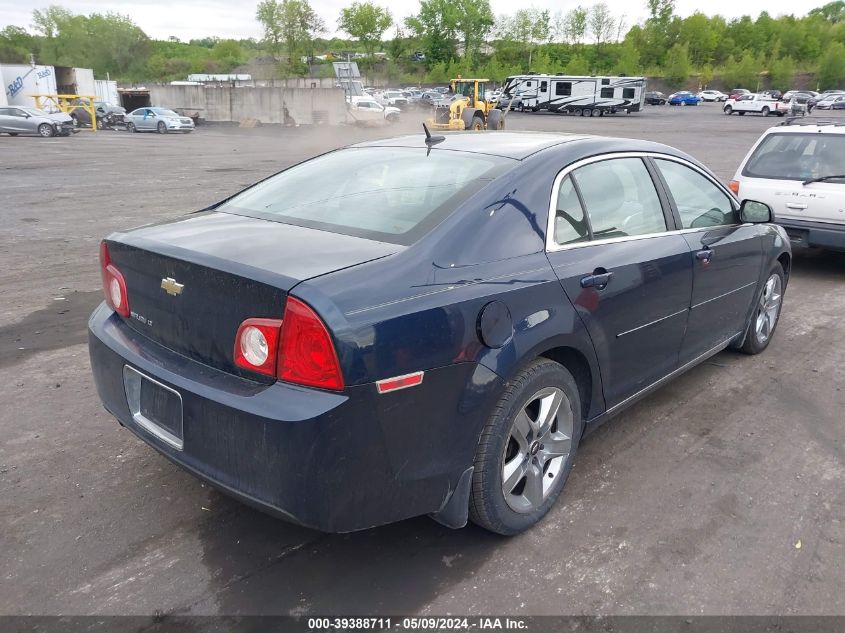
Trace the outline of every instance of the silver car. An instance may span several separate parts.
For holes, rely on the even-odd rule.
[[[67,136],[74,132],[73,120],[65,113],[60,113],[51,114],[35,108],[19,106],[5,106],[0,108],[0,133],[6,133],[11,136],[24,135],[39,135],[43,137],[52,137],[58,135]]]
[[[126,116],[127,132],[155,131],[162,134],[176,131],[188,133],[194,130],[194,123],[191,118],[180,115],[169,109],[157,107],[144,107],[135,110]]]

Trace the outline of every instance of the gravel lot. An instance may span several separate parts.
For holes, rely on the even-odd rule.
[[[454,532],[423,518],[351,535],[325,535],[279,522],[212,491],[147,447],[102,410],[91,381],[85,334],[86,319],[101,298],[97,244],[110,231],[168,218],[200,208],[300,159],[363,138],[421,131],[417,117],[392,128],[375,130],[202,127],[188,136],[100,132],[53,139],[0,137],[0,496],[0,614],[447,614],[845,614],[845,391],[845,256],[822,253],[798,253],[777,334],[768,352],[754,358],[723,352],[639,403],[585,440],[564,496],[542,524],[516,539],[497,538],[472,526]],[[588,132],[657,140],[690,152],[727,180],[761,131],[778,120],[721,115],[718,104],[690,108],[648,108],[643,113],[596,119],[511,113],[508,128]]]

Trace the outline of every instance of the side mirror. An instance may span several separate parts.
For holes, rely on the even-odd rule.
[[[742,201],[739,212],[740,220],[743,223],[768,223],[773,221],[773,213],[771,207],[765,203],[753,200],[747,199]]]

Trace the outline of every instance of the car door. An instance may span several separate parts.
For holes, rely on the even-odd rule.
[[[32,115],[21,109],[17,108],[10,108],[10,110],[12,125],[17,133],[33,134],[37,133],[39,124],[41,119]]]
[[[688,362],[723,344],[743,330],[755,295],[763,261],[762,252],[762,235],[759,225],[738,223],[738,205],[723,187],[702,170],[682,160],[667,157],[653,159],[667,192],[683,236],[690,245],[693,269],[693,279],[689,318],[680,356],[681,363]]]
[[[17,133],[18,130],[14,127],[14,120],[11,115],[10,108],[0,107],[0,132],[5,133]]]
[[[640,155],[589,159],[558,175],[553,191],[547,246],[548,256],[565,293],[580,315],[590,335],[599,361],[606,404],[609,409],[652,384],[676,368],[686,325],[692,282],[692,264],[689,245],[675,228],[668,202],[656,188],[646,162]]]

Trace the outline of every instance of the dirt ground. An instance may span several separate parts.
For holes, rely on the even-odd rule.
[[[0,610],[0,614],[589,614],[845,614],[845,318],[845,256],[818,252],[798,253],[776,337],[767,352],[755,358],[724,352],[666,386],[585,439],[565,494],[538,527],[514,539],[495,537],[473,526],[453,532],[424,517],[352,535],[327,535],[285,524],[210,490],[124,430],[100,406],[90,376],[85,329],[86,318],[101,299],[97,242],[109,232],[199,209],[302,158],[364,138],[422,131],[413,115],[394,128],[373,130],[200,127],[189,136],[101,132],[51,139],[0,136]],[[712,104],[694,108],[648,108],[643,113],[599,119],[511,113],[508,128],[584,132],[658,140],[688,151],[728,180],[760,131],[778,121],[754,116],[726,117]]]

